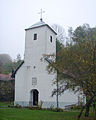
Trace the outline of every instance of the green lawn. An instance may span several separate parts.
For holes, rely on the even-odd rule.
[[[7,108],[6,109],[4,108],[2,109],[0,109],[0,120],[76,120],[76,117],[77,113],[75,112],[58,112],[48,111],[44,110],[46,111],[42,110],[31,110],[25,109]]]
[[[13,102],[0,102],[0,107],[8,107],[9,105],[13,105]]]
[[[30,110],[26,108],[0,108],[0,120],[77,120],[77,115],[80,113],[77,111],[60,112],[56,112],[45,110]],[[89,119],[81,118],[81,120],[96,120],[96,118],[92,119],[94,118],[87,118]],[[8,103],[1,103],[5,105],[6,104]]]

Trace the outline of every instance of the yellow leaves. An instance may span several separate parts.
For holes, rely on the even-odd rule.
[[[85,63],[85,60],[83,58],[82,62]]]

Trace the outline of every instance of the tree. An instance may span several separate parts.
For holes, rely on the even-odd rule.
[[[2,63],[0,59],[0,74],[2,71]]]
[[[0,73],[4,74],[8,74],[12,72],[12,70],[16,69],[21,63],[22,62],[20,54],[18,54],[16,60],[12,61],[11,57],[9,55],[3,54],[5,55],[0,55],[1,60],[0,61]],[[3,64],[2,62],[3,60]],[[3,57],[2,58],[2,56],[3,56]]]
[[[60,51],[62,48],[63,44],[58,41],[60,40],[56,40],[56,53]]]
[[[21,61],[21,57],[20,54],[18,54],[16,59],[17,63],[19,61]]]
[[[48,67],[49,72],[54,70],[55,67],[56,72],[57,70],[59,74],[58,75],[59,82],[62,83],[59,87],[58,89],[59,93],[60,94],[66,90],[67,89],[71,89],[75,91],[75,92],[78,91],[82,90],[84,94],[85,94],[88,99],[87,104],[83,107],[81,112],[78,118],[80,117],[84,108],[86,108],[85,116],[88,116],[89,114],[89,110],[90,106],[95,99],[96,93],[96,28],[89,28],[87,25],[87,28],[85,25],[78,27],[73,33],[72,39],[74,43],[75,44],[70,43],[66,45],[68,46],[63,46],[61,50],[57,53],[56,61],[51,62],[51,63]],[[52,94],[56,94],[57,90],[54,90]]]
[[[91,30],[92,30],[88,24],[83,24],[83,25],[76,28],[73,34],[72,39],[75,43],[82,42],[86,41],[86,40],[90,39]]]
[[[55,30],[53,31],[56,31],[57,35],[57,41],[58,41],[62,44],[64,44],[66,42],[66,38],[65,31],[63,27],[57,24],[53,24],[51,27]]]
[[[12,62],[12,61],[11,57],[7,54],[0,54],[0,60],[2,63],[3,64]]]
[[[12,64],[12,60],[10,56],[7,54],[0,54],[0,64],[1,62],[0,69],[0,73],[2,73],[7,74],[11,72],[10,69],[11,71],[10,67],[11,69],[10,65]]]

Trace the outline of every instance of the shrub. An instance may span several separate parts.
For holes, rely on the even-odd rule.
[[[63,112],[63,109],[59,108],[54,108],[53,111],[56,112]]]
[[[51,103],[50,110],[53,110],[54,109],[54,105],[52,104]]]
[[[43,101],[40,101],[40,105],[37,106],[39,107],[37,108],[42,109]]]
[[[82,105],[77,105],[79,106],[73,105],[73,107],[72,105],[70,109],[81,109],[82,107]]]
[[[18,104],[16,104],[15,108],[22,108],[22,106]]]

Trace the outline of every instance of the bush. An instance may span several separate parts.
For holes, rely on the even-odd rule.
[[[22,106],[18,104],[15,104],[17,105],[13,107],[17,108],[22,108]]]
[[[63,109],[59,108],[54,108],[53,111],[56,112],[63,112]]]
[[[73,105],[73,107],[72,105],[70,109],[81,109],[82,107],[82,105],[77,105],[79,106]]]
[[[40,105],[37,106],[39,107],[37,108],[42,109],[43,101],[40,101]]]
[[[33,110],[40,110],[42,109],[38,106],[28,106],[28,109]]]
[[[54,109],[54,105],[52,103],[49,109],[52,110]]]

